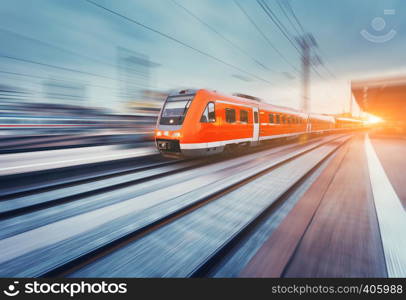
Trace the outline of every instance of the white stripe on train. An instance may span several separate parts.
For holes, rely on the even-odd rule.
[[[239,143],[246,142],[250,142],[254,139],[250,138],[244,138],[246,139],[242,139],[226,140],[213,142],[203,143],[181,143],[180,146],[181,149],[189,150],[190,149],[201,149],[217,147],[224,146],[228,144]]]
[[[254,141],[253,138],[245,138],[243,139],[235,139],[219,141],[214,142],[202,143],[182,143],[180,144],[180,148],[185,150],[198,149],[202,149],[218,147],[227,145],[228,144],[233,144],[237,143],[250,142]],[[302,131],[304,132],[299,132],[287,134],[273,135],[269,136],[265,136],[259,137],[259,141],[274,139],[286,137],[290,137],[300,135],[307,133],[306,131]],[[328,131],[332,131],[343,130],[346,128],[332,128],[330,129],[313,131],[310,133],[322,133]]]

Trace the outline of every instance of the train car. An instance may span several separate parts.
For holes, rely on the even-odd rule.
[[[324,132],[333,130],[336,126],[336,121],[334,117],[328,115],[311,113],[308,117],[308,130],[306,131],[313,133],[324,133]]]
[[[336,128],[339,129],[350,129],[363,128],[364,126],[364,122],[360,120],[351,118],[340,117],[336,117]]]
[[[156,146],[161,153],[167,156],[204,156],[245,147],[254,146],[262,142],[272,139],[297,136],[307,133],[325,131],[335,127],[334,118],[328,116],[313,114],[309,116],[299,111],[289,108],[269,104],[262,102],[258,98],[243,95],[229,96],[212,91],[202,89],[200,90],[183,90],[179,92],[169,94],[161,110],[157,123],[155,134]]]
[[[260,134],[259,141],[266,141],[278,138],[285,138],[297,136],[303,134],[307,132],[307,115],[298,111],[289,108],[278,106],[273,105],[265,103],[259,103],[260,125]]]

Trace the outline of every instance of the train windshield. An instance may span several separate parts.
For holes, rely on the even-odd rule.
[[[175,96],[173,97],[168,97],[165,105],[161,115],[160,122],[161,125],[181,125],[183,122],[185,116],[193,98],[193,96]]]

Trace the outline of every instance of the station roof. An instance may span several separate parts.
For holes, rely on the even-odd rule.
[[[406,76],[401,76],[399,77],[391,77],[375,79],[362,80],[352,81],[351,84],[352,92],[358,104],[361,108],[364,111],[380,117],[386,120],[405,120],[406,110]]]

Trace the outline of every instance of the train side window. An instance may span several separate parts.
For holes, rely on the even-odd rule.
[[[235,109],[226,108],[225,110],[226,118],[226,122],[230,123],[234,123],[236,120],[236,113]]]
[[[269,114],[269,123],[274,123],[274,115],[273,114]]]
[[[286,124],[286,116],[283,115],[282,118],[282,123],[285,124]]]
[[[215,114],[215,106],[213,102],[209,102],[206,107],[201,117],[200,122],[205,123],[212,123],[216,121]]]
[[[280,124],[280,115],[276,115],[276,123],[279,124]]]
[[[254,123],[258,123],[258,113],[256,110],[254,113]]]
[[[248,112],[245,110],[240,110],[240,121],[243,122],[248,123]]]

